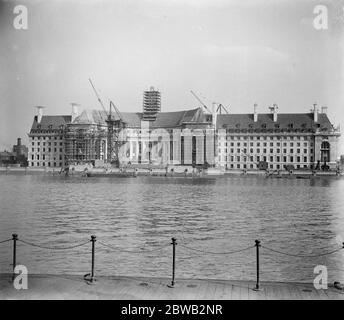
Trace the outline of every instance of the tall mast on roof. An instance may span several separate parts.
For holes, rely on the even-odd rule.
[[[119,165],[119,146],[120,142],[118,138],[119,138],[119,132],[121,128],[125,126],[125,123],[123,119],[122,115],[119,110],[114,103],[110,100],[109,108],[109,112],[107,112],[102,101],[91,80],[92,79],[88,79],[91,85],[96,96],[106,115],[106,120],[108,132],[107,133],[107,162],[112,164],[113,158],[115,158],[116,165]],[[112,107],[117,115],[118,119],[117,121],[112,115]],[[114,144],[114,135],[116,139]],[[115,131],[115,123],[117,126]],[[115,157],[112,156],[115,152]]]
[[[114,103],[110,102],[109,114],[106,110],[102,101],[91,80],[90,78],[89,81],[97,98],[99,103],[102,107],[106,115],[106,120],[108,132],[107,135],[107,145],[108,143],[107,150],[107,162],[111,163],[113,150],[113,139],[112,141],[114,130],[114,120],[112,119],[111,112],[111,105]]]

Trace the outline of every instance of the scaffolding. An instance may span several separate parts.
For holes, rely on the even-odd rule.
[[[112,120],[111,115],[107,121],[106,119],[107,125],[107,162],[119,166],[120,164],[121,156],[125,156],[120,154],[121,148],[127,141],[127,137],[125,127],[126,129],[126,124],[121,120]]]
[[[113,125],[105,124],[68,124],[65,133],[65,158],[68,165],[75,164],[91,164],[96,165],[96,161],[98,160],[112,164],[119,165],[121,161],[121,155],[120,151],[122,146],[127,142],[127,136],[125,133],[125,124],[121,121],[114,121]]]
[[[155,121],[158,113],[161,111],[161,99],[160,92],[156,90],[154,90],[154,87],[151,87],[149,91],[144,91],[143,104],[143,120],[148,121]]]
[[[90,163],[94,165],[96,160],[106,160],[107,138],[107,126],[99,125],[87,125],[71,124],[67,126],[65,133],[65,155],[66,161],[68,165],[73,164],[81,164]]]

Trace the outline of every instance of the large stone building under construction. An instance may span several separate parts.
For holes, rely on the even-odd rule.
[[[134,164],[169,165],[196,165],[217,166],[225,169],[256,170],[261,162],[267,163],[269,169],[279,170],[291,165],[295,168],[320,168],[324,163],[335,169],[337,165],[337,147],[340,134],[339,129],[334,127],[329,120],[324,107],[320,112],[315,104],[311,113],[279,113],[276,105],[270,108],[270,112],[258,114],[256,104],[252,114],[227,114],[207,113],[201,108],[172,112],[160,112],[160,93],[152,88],[144,93],[143,112],[116,112],[109,114],[104,110],[85,110],[78,115],[75,105],[71,115],[59,116],[44,116],[40,107],[29,134],[30,144],[28,160],[30,166],[42,166],[61,167],[78,163],[90,163],[97,165],[116,162],[122,165]]]

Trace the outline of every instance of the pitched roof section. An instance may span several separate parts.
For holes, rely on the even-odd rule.
[[[107,115],[103,110],[90,109],[86,109],[75,119],[73,123],[76,124],[95,124],[106,125]],[[139,127],[140,125],[141,118],[142,114],[140,113],[131,113],[121,112],[122,118],[123,116],[123,121],[131,125],[132,126]],[[112,113],[112,119],[115,120],[119,120],[119,115],[118,117],[117,113]]]
[[[317,128],[317,123],[321,129],[332,130],[333,127],[328,118],[326,114],[318,114],[318,121],[316,124],[313,119],[313,113],[308,113],[278,114],[276,123],[273,120],[273,114],[269,113],[267,114],[258,114],[258,121],[254,122],[253,114],[234,114],[218,115],[217,120],[217,128],[220,129],[222,128],[227,129],[271,129],[297,129],[304,130],[313,129]]]
[[[279,113],[277,116],[277,122],[273,122],[273,114],[269,113],[265,114],[258,114],[258,121],[254,123],[253,114],[226,114],[217,116],[217,129],[260,129],[288,129],[313,130],[320,126],[320,130],[326,130],[331,131],[333,127],[329,120],[327,115],[323,113],[318,113],[318,123],[314,122],[312,113],[299,113],[287,114]],[[172,112],[159,112],[156,120],[150,122],[150,127],[155,128],[174,128],[182,126],[183,124],[198,123],[205,123],[208,116],[211,120],[211,115],[207,115],[199,108],[196,109]],[[42,117],[40,125],[37,121],[37,117],[35,115],[31,130],[58,130],[63,126],[71,122],[71,115],[58,115],[52,116],[48,115]],[[94,110],[85,110],[77,117],[73,123],[78,124],[97,124],[106,125],[107,114],[101,110]],[[121,112],[122,118],[129,127],[141,128],[142,113],[125,112]],[[113,120],[119,120],[118,114],[113,113]]]
[[[172,128],[181,126],[185,123],[201,123],[205,121],[204,119],[204,115],[200,108],[189,110],[184,111],[172,112],[166,112],[158,113],[157,118],[155,121],[151,122],[151,126],[157,128]]]
[[[37,116],[34,117],[34,120],[32,125],[31,130],[59,130],[61,126],[63,126],[71,122],[71,116],[69,115],[53,115],[55,116],[47,115],[48,116],[43,115],[40,123],[37,122]]]
[[[99,113],[99,114],[95,112],[97,110],[85,110],[77,117],[76,118],[73,123],[78,124],[87,124],[104,123],[105,125],[105,114],[103,115]]]
[[[178,127],[185,123],[195,122],[196,123],[200,122],[204,122],[204,115],[201,109],[199,108],[196,109],[183,111],[171,112],[159,112],[155,121],[150,121],[150,127],[157,128],[171,128]],[[105,112],[101,110],[85,110],[75,119],[74,124],[97,124],[106,125],[107,116]],[[127,123],[128,127],[135,127],[139,128],[141,125],[142,113],[121,112],[122,120]],[[112,120],[119,120],[119,117],[117,113],[112,113]]]

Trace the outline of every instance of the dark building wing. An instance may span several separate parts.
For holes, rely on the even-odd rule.
[[[68,123],[72,122],[71,121],[71,116],[69,115],[58,115],[54,116],[43,116],[39,124],[38,121],[37,116],[34,117],[34,120],[31,128],[30,133],[36,133],[41,130],[59,130]]]
[[[243,129],[248,130],[259,130],[263,129],[270,130],[289,130],[312,131],[318,129],[326,131],[331,131],[333,127],[326,114],[318,114],[318,122],[314,122],[312,113],[307,113],[279,114],[276,122],[273,121],[273,114],[269,113],[269,114],[258,114],[258,119],[255,123],[253,114],[234,114],[218,115],[217,122],[217,128],[220,129],[239,130]]]

